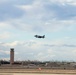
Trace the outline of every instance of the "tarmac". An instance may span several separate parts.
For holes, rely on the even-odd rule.
[[[0,73],[0,75],[65,75],[63,74],[34,74],[30,73],[32,74],[26,73]],[[67,75],[76,75],[74,74],[64,74]]]

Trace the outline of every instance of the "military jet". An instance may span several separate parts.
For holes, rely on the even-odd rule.
[[[40,38],[45,38],[45,35],[41,36],[40,35],[36,35],[33,37]]]

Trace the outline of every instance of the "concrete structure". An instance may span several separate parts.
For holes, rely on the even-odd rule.
[[[10,51],[10,63],[11,65],[14,64],[14,48],[11,48]]]

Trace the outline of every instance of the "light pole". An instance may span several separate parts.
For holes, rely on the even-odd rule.
[[[1,65],[1,59],[0,61],[0,67]]]

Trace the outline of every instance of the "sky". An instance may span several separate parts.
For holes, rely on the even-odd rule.
[[[10,60],[10,48],[14,48],[15,54],[15,60],[30,60],[47,61],[76,61],[76,26],[76,0],[0,0],[0,60]],[[36,38],[33,36],[37,34],[38,35],[45,35],[45,38],[43,39]]]

